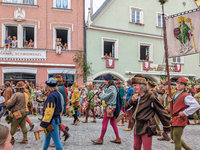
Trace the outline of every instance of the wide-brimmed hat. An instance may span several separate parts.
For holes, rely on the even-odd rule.
[[[44,83],[51,87],[56,87],[57,83],[57,82],[54,78],[50,78]]]
[[[17,89],[24,88],[24,82],[23,81],[19,81],[16,86],[15,88],[17,88],[15,89],[19,88]]]

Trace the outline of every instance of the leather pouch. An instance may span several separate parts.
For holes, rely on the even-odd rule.
[[[156,126],[153,122],[153,118],[150,118],[148,122],[148,137],[150,137],[157,134],[156,127]]]
[[[13,113],[13,114],[16,119],[18,119],[22,118],[21,112],[19,110]]]
[[[113,113],[113,108],[110,108],[106,110],[107,114],[107,117],[110,118],[114,116]]]
[[[50,124],[47,128],[48,131],[50,132],[54,130],[54,127]]]

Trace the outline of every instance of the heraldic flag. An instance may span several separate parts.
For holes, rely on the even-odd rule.
[[[200,11],[198,10],[192,10],[187,12],[186,12],[175,15],[170,16],[166,18],[166,29],[167,35],[168,53],[168,57],[172,57],[188,55],[198,53],[200,52]]]

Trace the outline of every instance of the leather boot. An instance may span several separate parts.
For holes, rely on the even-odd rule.
[[[95,144],[99,145],[103,144],[103,140],[98,139],[96,140],[90,140]]]
[[[124,124],[120,123],[122,124],[118,124],[118,126],[124,126]]]
[[[70,135],[66,129],[64,132],[63,130],[64,135],[62,136],[65,136],[64,142],[65,141],[70,137]]]
[[[54,144],[50,144],[49,147],[55,147],[55,144],[53,143]]]
[[[197,124],[200,124],[200,120],[199,119]]]
[[[28,144],[28,139],[27,138],[23,138],[22,141],[21,141],[17,143],[24,144]]]
[[[121,144],[121,139],[117,139],[113,140],[110,140],[110,142],[118,144]]]
[[[28,131],[30,131],[34,128],[34,124],[32,123],[30,123],[29,126],[30,126],[30,130]]]
[[[191,122],[191,125],[196,125],[197,124],[195,119],[192,124]]]
[[[75,123],[74,125],[77,125],[81,120],[78,118]]]
[[[88,123],[88,120],[84,119],[86,120],[82,121],[82,123]]]
[[[96,119],[93,119],[94,120],[90,122],[95,123],[96,123]]]

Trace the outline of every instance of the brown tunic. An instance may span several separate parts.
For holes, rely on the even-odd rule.
[[[133,118],[133,124],[136,121],[135,128],[135,134],[139,135],[147,133],[148,121],[151,118],[155,115],[155,113],[157,114],[163,125],[164,131],[167,132],[171,131],[170,121],[171,117],[169,116],[164,108],[156,96],[150,91],[148,91],[145,95],[141,97],[136,115],[136,120],[134,120]],[[132,101],[131,99],[126,103],[125,108],[128,109],[132,106],[133,106],[132,111],[134,113],[136,109],[138,102],[138,100],[134,101]]]
[[[26,111],[26,105],[25,94],[20,92],[16,92],[18,93],[13,94],[10,100],[7,101],[7,106],[11,108],[11,112],[13,113],[19,110],[21,113],[25,113]]]

